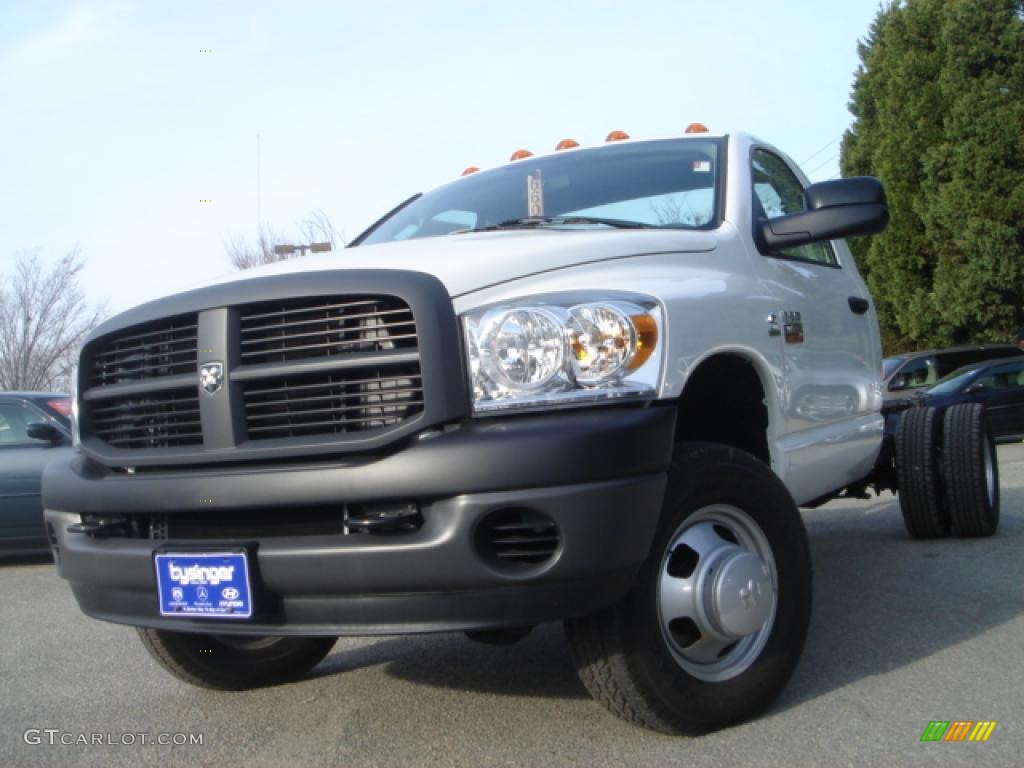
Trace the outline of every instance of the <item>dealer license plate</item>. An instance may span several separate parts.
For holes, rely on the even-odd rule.
[[[251,593],[245,552],[199,553],[156,553],[155,558],[160,615],[171,617],[249,619],[252,614]]]

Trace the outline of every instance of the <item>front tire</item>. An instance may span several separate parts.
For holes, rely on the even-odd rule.
[[[797,664],[808,630],[812,591],[811,560],[804,525],[791,495],[769,468],[745,452],[724,446],[694,443],[681,446],[669,470],[669,481],[652,550],[629,594],[617,604],[595,614],[567,621],[566,630],[579,676],[592,695],[616,715],[636,724],[671,734],[698,734],[752,717],[767,707],[781,691]]]
[[[224,636],[138,628],[138,634],[148,652],[164,669],[179,679],[199,687],[222,690],[245,690],[289,682],[303,677],[328,655],[336,640],[332,637],[300,637]]]

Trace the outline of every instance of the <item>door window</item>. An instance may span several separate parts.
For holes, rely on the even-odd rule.
[[[992,369],[977,378],[972,387],[980,391],[991,391],[1015,389],[1024,385],[1024,366],[1018,365],[1004,366]]]
[[[5,402],[0,404],[0,446],[38,442],[31,439],[27,433],[27,426],[33,419],[31,419],[32,414],[23,406],[17,403]],[[40,419],[34,419],[34,421],[40,421]]]
[[[909,361],[894,377],[889,387],[890,391],[895,391],[934,385],[938,381],[939,377],[937,372],[935,359],[930,356]]]
[[[755,149],[752,158],[753,199],[755,219],[762,217],[770,219],[804,211],[806,207],[803,185],[782,158],[764,149]],[[782,257],[832,266],[839,266],[831,242],[825,241],[783,250],[779,252]]]

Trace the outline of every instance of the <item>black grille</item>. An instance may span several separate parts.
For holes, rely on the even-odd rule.
[[[242,308],[240,315],[241,341],[241,362],[245,364],[287,361],[417,347],[416,328],[411,309],[403,300],[392,297],[353,297],[339,298],[322,297],[306,299],[290,299],[263,303]]]
[[[152,395],[142,395],[107,398],[92,404],[88,410],[91,432],[114,447],[128,449],[152,448],[202,445],[202,437],[197,390],[193,389],[165,391]]]
[[[214,286],[140,307],[122,320],[135,323],[88,340],[83,350],[78,385],[83,450],[106,466],[136,468],[207,465],[377,451],[422,429],[464,418],[468,409],[457,320],[447,291],[441,282],[424,274],[397,270],[342,270],[335,272],[288,274]]]
[[[408,364],[384,369],[358,369],[342,374],[323,374],[270,378],[248,383],[243,388],[247,430],[250,440],[364,431],[395,425],[423,410],[422,383],[418,364]]]
[[[142,530],[148,529],[148,538],[165,540],[170,539],[196,540],[205,539],[233,539],[255,537],[316,536],[345,535],[345,506],[334,508],[320,508],[316,507],[235,511],[220,511],[213,508],[200,511],[148,516],[149,526],[138,526]]]
[[[128,332],[115,335],[101,340],[93,352],[89,380],[91,386],[101,386],[195,372],[197,361],[197,314],[190,314],[166,319],[134,328]]]

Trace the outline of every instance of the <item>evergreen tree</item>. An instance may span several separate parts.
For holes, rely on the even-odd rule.
[[[1018,0],[907,0],[882,7],[859,48],[861,64],[855,76],[850,108],[855,120],[843,140],[841,166],[844,175],[876,174],[886,185],[892,223],[884,234],[852,245],[878,305],[886,352],[986,340],[1011,340],[1024,318],[1024,4]]]

